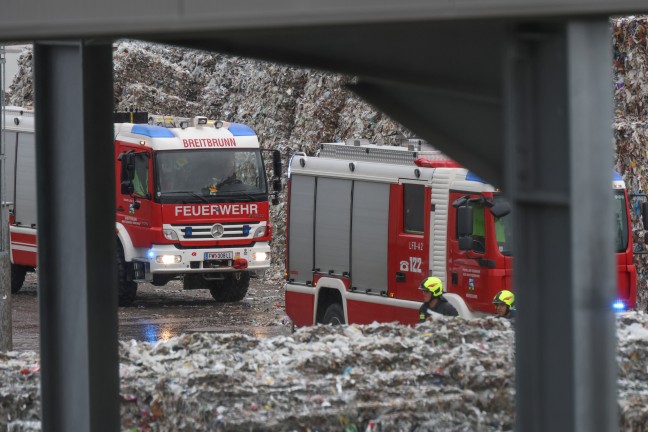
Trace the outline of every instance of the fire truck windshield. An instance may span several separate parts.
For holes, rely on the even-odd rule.
[[[156,198],[166,203],[185,202],[189,200],[205,201],[223,199],[235,199],[239,196],[247,200],[265,198],[261,195],[267,195],[267,185],[262,158],[258,149],[237,149],[227,150],[219,149],[215,150],[180,150],[158,151],[155,157]]]
[[[615,231],[615,248],[617,252],[624,252],[628,246],[628,220],[626,208],[626,200],[624,191],[618,189],[614,191],[615,223],[614,221]]]
[[[499,251],[504,255],[511,256],[513,251],[513,240],[512,217],[510,213],[500,218],[494,218],[496,238]],[[505,201],[504,197],[500,195],[494,195],[494,202]]]

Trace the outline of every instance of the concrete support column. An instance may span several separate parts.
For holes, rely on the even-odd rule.
[[[11,273],[10,262],[9,239],[8,212],[8,206],[2,205],[0,208],[0,222],[2,227],[0,234],[0,322],[0,351],[9,351],[13,349],[12,336],[12,315],[11,292]],[[0,173],[4,173],[4,160],[1,160],[2,166]],[[0,181],[0,185],[4,184],[4,177]]]
[[[4,105],[6,78],[5,79],[6,71],[5,66],[6,62],[4,46],[0,46],[0,204],[2,204],[0,211],[0,222],[1,226],[0,231],[0,351],[10,351],[12,348],[12,320],[11,297],[11,280],[8,229],[8,208],[5,203],[6,199],[5,156],[5,138],[2,132],[4,129]]]
[[[539,431],[617,431],[615,342],[612,304],[616,291],[614,275],[612,173],[612,58],[611,37],[607,20],[596,22],[571,22],[553,25],[524,26],[515,30],[505,51],[506,189],[511,197],[515,219],[514,281],[519,312],[516,324],[516,372],[517,404],[516,430],[527,432]]]
[[[41,323],[42,401],[43,431],[119,431],[119,396],[115,217],[115,192],[113,122],[112,46],[110,42],[69,41],[65,42],[37,42],[34,47],[36,146],[37,154],[39,299]]]

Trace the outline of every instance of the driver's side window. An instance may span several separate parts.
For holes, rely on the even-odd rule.
[[[146,197],[149,191],[149,158],[143,153],[134,158],[135,166],[133,181],[134,193],[142,197]]]
[[[472,247],[475,252],[481,253],[485,253],[485,231],[484,210],[484,206],[479,203],[471,202],[469,205],[473,207],[473,245]]]

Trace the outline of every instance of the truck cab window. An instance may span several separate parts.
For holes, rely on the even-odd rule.
[[[142,197],[146,197],[149,191],[148,183],[149,177],[149,158],[144,155],[146,154],[141,154],[141,156],[135,158],[135,170],[133,179],[134,193]]]
[[[485,234],[484,207],[482,204],[474,202],[469,203],[473,208],[473,251],[480,253],[484,253],[486,241]]]
[[[404,226],[404,231],[408,233],[424,233],[424,217],[425,195],[425,185],[405,184],[403,185],[404,189],[403,197],[404,201],[403,206],[404,216],[403,214]]]
[[[615,210],[615,247],[617,252],[622,252],[626,250],[628,246],[628,228],[625,196],[623,190],[615,190],[614,193],[615,202],[614,206]]]
[[[495,217],[494,220],[496,241],[500,252],[506,256],[511,256],[513,252],[513,241],[512,214],[508,214],[500,218]],[[494,202],[497,203],[506,199],[500,195],[494,195]]]

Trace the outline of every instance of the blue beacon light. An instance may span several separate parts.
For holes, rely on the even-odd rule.
[[[155,252],[153,250],[149,250],[147,253],[147,257],[150,259],[154,259],[155,257]]]
[[[616,311],[621,311],[625,310],[625,304],[621,301],[615,301],[612,305],[613,309]]]

